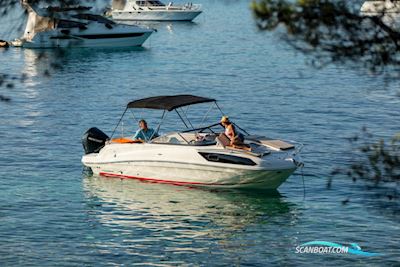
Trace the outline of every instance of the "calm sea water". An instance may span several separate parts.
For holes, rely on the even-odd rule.
[[[28,79],[3,93],[12,97],[11,103],[0,103],[0,266],[78,266],[115,266],[146,265],[157,266],[196,265],[287,266],[346,265],[357,266],[398,265],[400,260],[400,241],[398,220],[387,210],[371,199],[371,193],[344,177],[335,177],[332,189],[326,190],[327,179],[334,168],[348,165],[351,149],[346,139],[359,132],[364,125],[381,137],[388,137],[398,131],[399,98],[393,95],[400,84],[395,82],[386,85],[383,80],[347,66],[331,66],[318,71],[305,64],[306,59],[278,39],[276,35],[257,31],[246,1],[202,1],[206,11],[193,23],[161,23],[151,25],[158,30],[142,49],[71,49],[62,56],[62,69],[52,72],[50,78],[42,75],[55,56],[54,51],[13,49],[0,53],[0,71],[18,75],[25,73]],[[90,127],[97,126],[110,134],[128,101],[153,95],[187,93],[218,98],[223,108],[236,122],[256,133],[303,142],[306,146],[304,150],[306,195],[304,200],[301,173],[297,172],[274,194],[255,192],[217,192],[107,178],[87,177],[80,162],[83,151],[80,142],[81,134]],[[343,243],[358,243],[365,251],[384,253],[383,256],[366,258],[352,255],[329,255],[295,254],[295,246],[315,239]],[[125,121],[125,132],[134,131],[137,124]],[[340,203],[349,196],[352,200],[346,206]],[[174,120],[169,120],[169,128],[177,126]],[[42,52],[45,60],[36,60]],[[152,124],[157,120],[146,115]]]

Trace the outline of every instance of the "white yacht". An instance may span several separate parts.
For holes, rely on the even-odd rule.
[[[30,48],[80,47],[120,47],[141,46],[152,33],[154,30],[131,25],[118,24],[102,16],[90,13],[91,7],[78,6],[60,7],[34,8],[24,0],[23,5],[26,9],[28,13],[28,18],[24,34],[21,38],[14,41],[12,45]]]
[[[276,189],[302,164],[299,155],[302,145],[298,143],[272,139],[261,136],[249,135],[246,131],[235,124],[235,128],[245,133],[245,144],[250,150],[239,149],[230,146],[228,138],[224,135],[222,126],[218,123],[198,128],[194,128],[182,107],[203,103],[210,103],[219,109],[217,102],[213,99],[189,95],[175,95],[173,96],[158,96],[132,101],[126,107],[124,114],[129,110],[136,109],[151,109],[163,111],[160,123],[155,131],[157,134],[166,115],[171,111],[176,112],[188,129],[184,131],[165,134],[148,140],[144,142],[125,138],[112,138],[114,133],[109,137],[97,128],[91,128],[82,137],[85,154],[82,158],[82,162],[85,166],[90,167],[95,175],[110,177],[137,179],[143,181],[165,183],[195,187]]]
[[[397,29],[400,28],[400,1],[394,0],[379,0],[381,1],[373,0],[369,0],[364,2],[362,6],[360,11],[361,15],[379,17],[387,25]]]
[[[140,20],[163,21],[191,21],[198,16],[202,12],[200,4],[187,3],[183,5],[176,5],[171,2],[165,4],[160,1],[156,0],[138,0],[114,0],[112,5],[112,9],[111,13],[114,20],[129,20],[136,21]]]

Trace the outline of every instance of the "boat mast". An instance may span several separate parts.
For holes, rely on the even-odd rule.
[[[22,0],[21,3],[22,7],[26,9],[28,13],[28,17],[24,33],[23,38],[23,39],[27,40],[31,40],[34,36],[35,35],[34,31],[36,23],[36,19],[37,15],[36,13],[30,5],[27,0]]]
[[[55,20],[52,18],[39,16],[35,9],[30,5],[28,0],[22,0],[21,5],[26,9],[28,13],[28,17],[27,22],[24,33],[22,39],[27,40],[29,41],[33,39],[36,34],[36,33],[44,31],[55,28]]]

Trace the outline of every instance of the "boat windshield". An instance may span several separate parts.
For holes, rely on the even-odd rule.
[[[85,14],[80,14],[72,15],[73,18],[75,18],[83,20],[95,21],[100,23],[107,24],[114,24],[116,23],[102,16],[93,14],[87,14],[83,13]]]
[[[139,6],[165,6],[165,4],[159,1],[136,1],[136,4]]]
[[[79,22],[69,20],[65,20],[61,19],[62,20],[57,20],[57,28],[75,28],[84,27],[86,24]]]
[[[216,136],[215,134],[201,133],[202,134],[196,133],[185,133],[173,132],[175,133],[171,133],[164,135],[163,135],[152,140],[151,143],[160,144],[183,145],[204,146],[211,145],[215,145],[216,143]]]

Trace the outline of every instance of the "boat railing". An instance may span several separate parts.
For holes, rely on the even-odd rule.
[[[304,146],[304,144],[296,141],[290,140],[281,140],[287,142],[288,142],[294,145],[295,147],[294,151],[291,153],[293,157],[294,156],[295,156],[299,154],[303,148]]]
[[[201,4],[196,4],[188,3],[183,6],[187,9],[192,10],[200,10],[202,6]]]
[[[183,5],[174,5],[171,3],[165,6],[167,10],[200,10],[202,5],[200,4],[187,3]]]
[[[301,143],[296,141],[284,139],[270,139],[268,138],[264,141],[271,142],[278,142],[277,144],[271,143],[266,143],[260,140],[260,138],[249,138],[249,141],[261,145],[268,147],[272,147],[279,150],[287,151],[290,155],[294,157],[300,153],[304,146],[305,145]],[[283,142],[283,144],[280,143]],[[280,146],[284,145],[283,146],[283,147]]]

